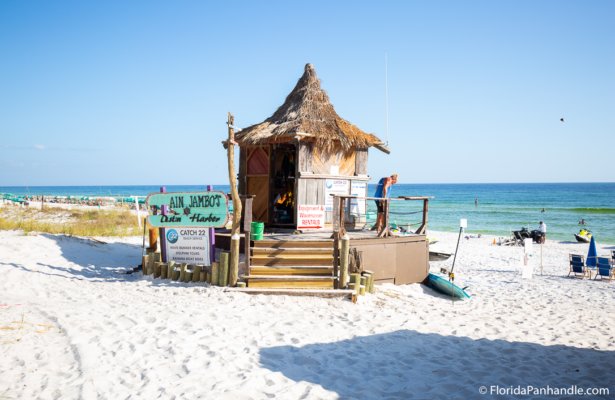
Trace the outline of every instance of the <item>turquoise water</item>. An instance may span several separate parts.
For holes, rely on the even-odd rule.
[[[573,233],[579,232],[579,219],[585,219],[587,228],[592,231],[598,242],[615,244],[615,183],[543,183],[537,184],[398,184],[393,187],[391,196],[433,196],[429,203],[429,229],[458,232],[459,218],[468,219],[468,232],[508,236],[510,231],[526,227],[534,230],[542,219],[547,223],[548,238],[565,241],[574,241]],[[12,193],[16,195],[111,196],[145,196],[150,193],[159,191],[160,186],[142,185],[138,186],[76,186],[0,187],[0,193]],[[400,224],[414,224],[420,222],[422,202],[416,201],[394,202],[391,208],[391,221]],[[193,191],[206,189],[204,185],[168,185],[166,191]],[[214,190],[229,191],[229,185],[214,185]],[[367,205],[371,216],[375,211],[375,205],[371,200]],[[375,192],[375,185],[369,185],[369,196]]]

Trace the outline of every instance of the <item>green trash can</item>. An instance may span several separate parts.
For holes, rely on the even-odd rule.
[[[264,227],[264,223],[262,222],[252,222],[251,225],[251,239],[256,241],[257,240],[261,240],[263,239]]]

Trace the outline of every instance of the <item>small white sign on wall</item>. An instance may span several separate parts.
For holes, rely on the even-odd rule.
[[[348,195],[350,190],[350,181],[342,179],[325,179],[325,211],[329,212],[333,211],[333,195]]]

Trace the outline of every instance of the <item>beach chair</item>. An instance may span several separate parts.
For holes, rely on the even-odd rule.
[[[582,278],[591,278],[591,271],[585,264],[585,260],[584,256],[575,254],[570,254],[569,257],[570,270],[568,276],[573,273],[576,278],[579,274]]]
[[[615,279],[615,268],[611,263],[609,257],[597,257],[597,270],[596,274],[595,279],[599,276],[601,277],[601,280],[604,279],[610,280]]]

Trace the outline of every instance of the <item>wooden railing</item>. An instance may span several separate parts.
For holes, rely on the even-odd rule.
[[[362,197],[346,195],[333,195],[333,206],[332,221],[334,236],[337,231],[340,237],[346,233],[345,222],[345,211],[347,207],[347,201],[352,199],[361,200],[367,200],[382,201],[384,204],[384,223],[381,231],[377,232],[377,237],[386,237],[390,236],[389,218],[390,214],[390,201],[412,201],[423,200],[422,219],[420,226],[416,229],[415,234],[424,234],[427,228],[428,218],[428,202],[431,197],[421,196],[402,196],[395,198]]]

